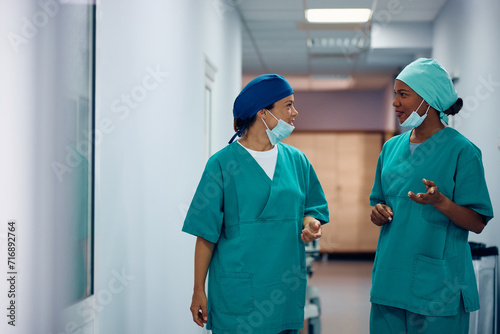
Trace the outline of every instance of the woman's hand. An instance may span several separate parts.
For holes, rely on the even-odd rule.
[[[456,225],[470,231],[480,234],[486,225],[486,218],[475,211],[467,207],[459,205],[455,203],[438,190],[438,188],[434,182],[429,180],[423,179],[423,183],[426,185],[427,191],[426,193],[421,193],[415,194],[410,191],[407,195],[414,201],[422,205],[430,204],[443,214]]]
[[[384,204],[377,204],[372,210],[370,217],[372,222],[376,225],[378,226],[382,226],[386,224],[387,223],[392,221],[393,214],[392,209],[388,206]]]
[[[427,193],[422,193],[414,194],[411,190],[408,194],[409,198],[416,202],[420,204],[428,204],[435,205],[439,202],[443,200],[443,195],[439,192],[438,188],[434,182],[429,180],[423,179],[423,183],[426,185]]]
[[[303,220],[303,224],[304,228],[302,231],[301,238],[303,242],[308,242],[312,241],[321,237],[322,231],[321,224],[318,220],[313,217],[309,216],[305,216]]]
[[[192,302],[190,309],[193,317],[193,321],[203,328],[203,324],[207,322],[207,298],[205,292],[205,281],[215,245],[214,243],[208,241],[201,237],[197,237],[195,252],[194,284]]]
[[[192,303],[190,308],[193,317],[193,321],[201,327],[203,327],[205,323],[207,323],[208,314],[207,313],[207,300],[206,296],[205,291],[201,290],[194,290],[192,298]]]

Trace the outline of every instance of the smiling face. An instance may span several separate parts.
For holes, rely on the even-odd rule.
[[[417,111],[417,113],[421,116],[425,113],[426,109],[425,103],[421,104],[423,99],[405,83],[399,80],[395,80],[394,88],[395,96],[392,104],[395,108],[396,116],[401,124],[410,116],[413,111]]]
[[[268,125],[270,129],[273,129],[278,123],[277,119],[280,119],[294,126],[294,121],[298,114],[298,112],[295,108],[294,103],[294,95],[290,95],[274,103],[274,107],[270,111],[276,118],[275,118],[270,115],[267,116],[265,120]]]

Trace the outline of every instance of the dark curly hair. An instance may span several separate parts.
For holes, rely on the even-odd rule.
[[[463,100],[460,98],[458,98],[456,102],[448,109],[444,111],[443,112],[447,115],[454,115],[456,114],[462,109],[463,105]]]

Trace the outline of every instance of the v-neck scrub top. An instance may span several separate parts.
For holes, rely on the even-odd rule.
[[[208,315],[207,328],[216,334],[233,334],[250,332],[256,334],[275,334],[288,329],[303,328],[306,284],[305,248],[300,236],[303,228],[302,223],[304,216],[312,216],[323,222],[329,222],[328,206],[321,186],[312,165],[301,151],[289,145],[278,143],[278,156],[272,181],[246,149],[235,141],[212,156],[208,161],[184,222],[183,231],[203,238],[215,244],[209,269],[208,288]]]
[[[245,147],[238,141],[238,143],[250,153],[250,154],[256,161],[259,165],[265,172],[272,181],[276,164],[278,152],[278,147],[276,144],[271,150],[265,151],[255,151]]]
[[[428,316],[456,316],[462,298],[467,313],[479,309],[479,300],[468,239],[468,231],[456,225],[443,214],[431,205],[422,205],[411,200],[408,196],[409,191],[416,193],[426,193],[426,187],[422,179],[434,181],[440,192],[457,204],[469,208],[486,217],[486,223],[494,216],[485,180],[480,149],[454,129],[446,127],[421,144],[410,154],[409,141],[411,130],[393,138],[384,144],[377,166],[374,185],[370,197],[372,207],[382,202],[393,209],[393,221],[383,225],[380,231],[372,277],[371,302],[404,309],[416,313]]]

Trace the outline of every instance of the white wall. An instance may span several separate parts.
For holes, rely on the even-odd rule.
[[[241,75],[241,50],[240,25],[235,10],[221,1],[173,1],[155,0],[144,2],[128,0],[119,2],[101,1],[98,5],[98,53],[97,57],[98,89],[98,116],[107,132],[98,148],[98,181],[96,199],[96,235],[97,239],[96,260],[96,292],[99,322],[98,333],[198,333],[202,332],[193,322],[189,311],[193,280],[193,259],[195,238],[181,232],[184,216],[205,164],[204,139],[204,95],[205,73],[204,57],[208,56],[217,68],[214,90],[215,149],[223,147],[232,135],[232,102],[240,89]],[[107,296],[118,275],[123,270],[122,289],[113,289],[111,301]],[[160,71],[162,76],[155,81],[150,71]]]
[[[498,35],[500,28],[500,22],[497,17],[500,12],[500,2],[496,0],[473,1],[467,0],[454,0],[448,2],[443,8],[435,22],[434,33],[434,47],[433,56],[440,61],[447,70],[458,74],[459,78],[456,88],[459,94],[464,100],[464,108],[453,118],[453,126],[478,146],[482,151],[486,177],[496,217],[491,221],[480,235],[471,234],[469,239],[500,247],[500,177],[499,169],[500,163],[500,114],[498,110],[500,103],[500,64],[497,59],[500,52],[500,39]]]
[[[34,84],[35,55],[38,48],[36,40],[32,39],[18,48],[13,47],[8,38],[1,38],[0,43],[2,58],[0,65],[2,75],[0,79],[0,96],[2,103],[0,110],[0,150],[3,162],[0,166],[0,183],[2,190],[0,194],[0,255],[2,275],[0,282],[0,302],[2,306],[0,328],[1,333],[8,333],[15,329],[22,333],[30,333],[35,327],[26,321],[19,321],[19,312],[23,312],[23,318],[40,321],[42,317],[37,317],[36,309],[47,295],[32,299],[32,306],[29,305],[30,296],[35,292],[35,287],[30,278],[38,274],[42,282],[46,280],[48,274],[40,269],[32,255],[36,254],[32,245],[37,241],[36,215],[36,191],[33,187],[36,175],[31,167],[35,164],[36,136],[32,123],[35,116],[35,102],[36,88]],[[9,288],[5,278],[7,270],[7,223],[9,219],[17,219],[19,228],[17,233],[23,244],[18,246],[16,263],[20,266],[17,287],[17,318],[16,327],[8,326],[6,319],[7,312],[4,307],[8,306],[7,292]],[[36,10],[34,2],[1,1],[0,6],[1,35],[6,37],[10,33],[21,34],[22,19]],[[42,330],[48,330],[50,319],[41,324]],[[37,223],[44,223],[41,219]]]

